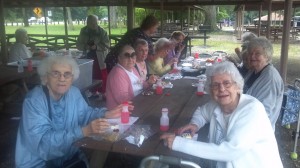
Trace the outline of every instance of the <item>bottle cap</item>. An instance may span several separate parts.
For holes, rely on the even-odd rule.
[[[127,106],[130,104],[126,101],[122,103],[122,105]]]
[[[162,108],[162,112],[168,112],[168,108]]]

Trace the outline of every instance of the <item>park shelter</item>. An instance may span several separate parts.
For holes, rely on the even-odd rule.
[[[127,21],[129,29],[133,28],[134,12],[134,7],[152,8],[159,9],[162,11],[168,8],[176,10],[186,7],[191,7],[197,5],[237,5],[237,36],[240,37],[242,33],[243,29],[243,11],[248,10],[254,10],[259,11],[260,15],[263,9],[268,10],[269,16],[272,10],[284,9],[284,21],[283,29],[286,30],[283,34],[282,44],[281,61],[281,67],[280,72],[285,82],[287,67],[286,67],[288,55],[288,42],[289,38],[290,22],[286,22],[287,20],[291,20],[291,15],[292,7],[298,5],[300,2],[300,0],[46,0],[48,1],[40,0],[0,0],[0,29],[1,49],[2,47],[0,58],[5,64],[7,57],[6,43],[5,36],[4,15],[3,11],[4,8],[25,7],[64,7],[65,23],[65,29],[67,24],[66,19],[66,12],[65,7],[92,6],[127,6],[128,15]],[[268,31],[270,26],[270,17],[268,17]],[[66,36],[68,36],[67,29],[66,31]]]
[[[283,22],[284,18],[283,14],[274,12],[272,12],[271,15],[270,20],[271,18],[270,22],[271,20],[271,26],[279,25],[283,25]],[[254,20],[256,25],[257,24],[258,24],[259,19],[261,22],[261,24],[266,25],[268,21],[268,15],[265,15],[259,18],[255,18]]]

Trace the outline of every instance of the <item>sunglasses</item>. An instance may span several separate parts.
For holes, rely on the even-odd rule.
[[[123,56],[125,56],[127,58],[132,58],[136,56],[135,52],[131,53],[131,54],[126,52],[126,53],[123,54]]]

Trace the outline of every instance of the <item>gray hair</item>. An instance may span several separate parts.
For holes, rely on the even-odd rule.
[[[27,34],[27,31],[25,29],[21,28],[20,28],[16,30],[15,33],[15,37],[17,42],[19,42],[20,38],[26,34]]]
[[[257,38],[257,35],[251,32],[245,32],[244,34],[243,32],[242,38],[241,36],[242,40],[243,44],[245,42],[250,41],[255,38]]]
[[[70,65],[72,70],[73,77],[73,81],[76,81],[74,80],[78,79],[80,72],[79,67],[77,63],[73,58],[68,56],[63,56],[56,55],[52,56],[49,56],[41,61],[37,69],[37,71],[39,75],[42,82],[42,85],[46,85],[45,81],[48,72],[51,72],[52,68],[52,67],[54,64],[65,65]]]
[[[257,38],[257,35],[251,32],[247,32],[243,33],[243,34],[241,38],[242,38],[242,44],[243,42],[242,46],[242,50],[248,49],[247,48],[247,47],[249,43],[252,39]]]
[[[172,46],[172,43],[169,39],[165,38],[161,38],[157,40],[154,45],[154,52],[155,52],[159,51],[165,48],[168,48]]]
[[[146,40],[142,39],[138,38],[140,39],[138,39],[134,42],[134,46],[133,44],[134,49],[136,49],[138,45],[142,45],[143,46],[148,45],[148,42]]]
[[[208,69],[207,69],[206,73],[207,77],[206,86],[205,85],[206,91],[210,92],[209,91],[209,89],[212,83],[212,82],[211,78],[216,75],[221,74],[226,74],[230,75],[233,81],[236,82],[237,85],[240,90],[240,93],[242,93],[244,85],[244,80],[243,78],[236,67],[233,63],[228,61],[223,61],[225,62],[218,63],[214,65]]]
[[[268,62],[272,62],[271,61],[273,54],[273,47],[270,41],[264,37],[258,37],[253,39],[248,43],[248,47],[247,50],[250,51],[255,48],[260,47],[262,47],[265,57],[268,59]]]
[[[87,24],[88,24],[93,21],[95,20],[98,21],[98,16],[96,15],[88,15],[87,20]]]

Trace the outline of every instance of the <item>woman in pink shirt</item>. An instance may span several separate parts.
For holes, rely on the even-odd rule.
[[[119,104],[130,100],[137,95],[142,92],[143,89],[149,87],[156,82],[156,78],[153,77],[146,81],[143,81],[139,74],[135,68],[136,60],[136,55],[134,49],[129,45],[125,45],[120,51],[118,55],[118,64],[114,66],[114,67],[111,71],[108,76],[106,89],[107,105],[107,109],[111,109],[115,107]]]

